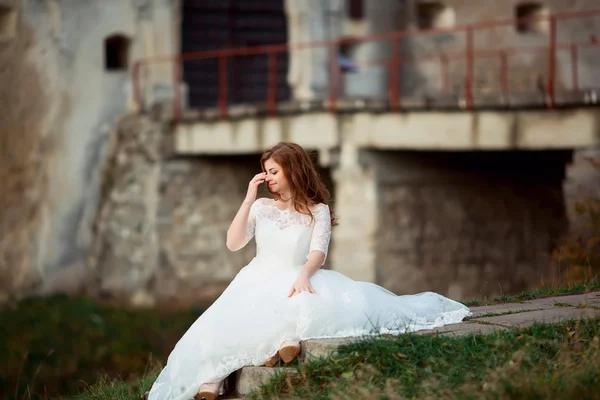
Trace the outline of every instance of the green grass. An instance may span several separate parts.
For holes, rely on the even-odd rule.
[[[517,303],[534,299],[562,295],[566,295],[579,294],[597,290],[600,290],[600,276],[597,276],[586,283],[567,286],[541,288],[529,291],[525,291],[515,294],[505,295],[487,300],[485,299],[471,299],[461,302],[469,307],[505,303]]]
[[[35,298],[21,301],[1,310],[0,315],[0,398],[8,400],[51,399],[61,395],[68,399],[81,393],[77,399],[136,399],[147,390],[176,342],[203,310],[196,308],[180,311],[128,310],[115,306],[103,305],[84,297],[53,296],[49,298]],[[345,366],[336,379],[335,370],[322,365],[322,379],[330,384],[341,381],[350,384],[360,375],[373,374],[370,379],[378,383],[377,373],[385,375],[387,369],[377,372],[363,370],[371,364],[360,361],[361,369],[352,368],[346,363],[349,359],[328,360],[334,366]],[[516,301],[552,295],[580,293],[600,288],[600,281],[596,279],[588,284],[559,289],[546,289],[505,297],[488,302]],[[414,340],[412,346],[434,357],[439,357],[440,348],[446,350],[459,346],[449,338],[428,339],[424,337],[405,336],[393,346],[406,346],[406,340]],[[399,357],[409,357],[408,350],[394,350],[379,343],[365,342],[365,357],[374,352],[390,362],[404,362]],[[427,377],[429,364],[424,364],[411,373],[417,374],[411,378],[420,382]],[[397,384],[410,389],[407,376]],[[430,350],[423,349],[424,344],[429,342]]]
[[[370,339],[341,347],[337,356],[300,365],[297,375],[281,375],[253,395],[253,399],[322,399],[425,398],[488,399],[507,398],[536,399],[599,398],[600,376],[600,318],[554,325],[538,325],[522,330],[503,331],[487,336],[475,335],[457,338],[441,336],[403,335],[393,339],[382,338]]]
[[[60,400],[134,400],[140,400],[144,394],[152,384],[156,378],[157,372],[153,373],[148,373],[139,378],[134,382],[127,383],[123,381],[111,379],[107,377],[103,377],[97,382],[82,393],[71,397],[61,397]]]
[[[64,395],[76,394],[102,377],[109,379],[117,378],[126,383],[134,383],[147,372],[155,370],[157,362],[165,360],[176,342],[202,311],[197,309],[174,312],[151,310],[127,310],[113,306],[103,305],[83,297],[54,296],[46,299],[36,298],[25,300],[1,310],[0,317],[0,398],[10,400],[53,398],[59,394]]]

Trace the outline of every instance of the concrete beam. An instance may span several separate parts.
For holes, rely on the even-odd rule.
[[[598,109],[592,107],[575,110],[482,111],[470,113],[464,112],[426,112],[375,114],[360,113],[349,117],[352,121],[347,123],[349,139],[361,147],[393,150],[398,149],[437,150],[511,150],[522,149],[533,150],[566,149],[594,146],[600,144],[600,121]]]
[[[262,152],[266,147],[279,141],[293,141],[307,148],[326,150],[337,147],[339,143],[339,120],[334,114],[326,113],[315,113],[293,116],[264,118],[260,117],[237,120],[230,120],[210,122],[184,123],[178,124],[175,129],[175,151],[179,154],[196,154],[200,155],[258,153]]]
[[[596,108],[574,109],[460,112],[436,111],[397,113],[384,113],[362,112],[340,115],[325,112],[266,118],[254,118],[208,122],[182,122],[175,127],[175,151],[180,154],[196,154],[201,155],[222,154],[259,153],[266,147],[278,141],[294,141],[308,148],[324,150],[341,147],[342,142],[352,143],[357,148],[454,151],[461,150],[537,150],[581,148],[600,145],[600,111]]]

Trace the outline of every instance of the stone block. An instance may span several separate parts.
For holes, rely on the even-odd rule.
[[[246,395],[257,389],[261,386],[267,383],[278,373],[297,374],[296,369],[287,367],[278,368],[258,367],[244,367],[236,372],[236,392],[241,395]]]
[[[304,360],[308,360],[327,357],[335,354],[339,346],[351,343],[359,339],[355,338],[336,338],[334,339],[315,339],[303,341],[301,344],[301,349],[300,358]]]

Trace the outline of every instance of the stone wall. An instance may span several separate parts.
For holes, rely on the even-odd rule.
[[[156,302],[183,303],[214,300],[240,269],[251,257],[253,246],[249,246],[240,252],[230,253],[225,246],[226,231],[245,194],[248,182],[259,169],[258,156],[238,157],[175,159],[169,158],[170,127],[152,116],[128,115],[119,122],[112,137],[110,153],[111,157],[103,172],[101,202],[94,226],[94,242],[88,257],[87,291],[90,295],[116,298],[137,305],[148,305]]]
[[[157,227],[157,219],[162,151],[162,143],[167,132],[166,127],[148,117],[126,116],[118,123],[111,138],[110,157],[102,173],[101,197],[93,228],[94,240],[87,257],[87,271],[84,280],[89,294],[135,299],[143,296],[150,280],[156,273],[159,259]]]
[[[517,49],[513,53],[508,55],[506,59],[508,70],[507,78],[508,90],[515,94],[512,101],[519,101],[519,94],[537,93],[542,102],[549,74],[549,59],[548,52],[544,50],[549,46],[549,32],[518,32],[514,23],[480,29],[474,30],[474,50],[479,51],[506,49]],[[527,2],[516,0],[498,2],[488,1],[476,3],[464,0],[447,0],[442,2],[456,11],[456,26],[476,23],[483,21],[506,20],[516,18],[516,7]],[[497,56],[480,56],[475,57],[474,67],[473,90],[481,95],[502,93],[501,80],[501,59]],[[572,19],[562,19],[557,22],[557,43],[588,42],[600,26],[600,16]],[[600,76],[595,67],[600,59],[597,48],[581,48],[578,55],[578,75],[580,88],[591,88]],[[414,47],[422,51],[434,48],[447,51],[458,50],[462,51],[466,46],[466,36],[463,32],[451,35],[438,34],[416,42]],[[569,49],[563,49],[556,52],[555,90],[573,89],[571,55]],[[593,0],[570,2],[559,0],[546,0],[537,2],[544,6],[549,14],[568,13],[598,9],[598,3]],[[464,88],[466,65],[464,59],[449,62],[448,85],[452,94],[461,95]],[[443,77],[435,65],[422,67],[428,75],[427,90],[435,93],[441,89]],[[550,26],[546,22],[546,30]]]
[[[535,287],[551,280],[549,259],[555,240],[566,231],[567,224],[562,189],[564,167],[570,157],[570,152],[556,152],[440,153],[377,153],[370,156],[379,167],[379,229],[377,244],[376,282],[399,294],[426,291],[435,291],[457,299],[491,297]]]
[[[244,198],[251,178],[260,171],[260,154],[243,156],[201,157],[178,158],[165,161],[162,168],[158,217],[158,225],[160,261],[158,270],[149,289],[160,302],[176,302],[187,303],[192,301],[209,302],[215,299],[255,254],[254,240],[238,252],[230,252],[225,245],[227,231]],[[320,172],[331,191],[332,182],[327,169],[321,169]],[[270,197],[265,188],[261,186],[257,197]],[[324,268],[329,268],[330,263],[328,259]]]
[[[399,294],[431,290],[458,299],[492,296],[524,290],[552,280],[549,258],[555,240],[567,230],[567,219],[562,188],[566,166],[570,161],[571,151],[428,152],[359,150],[344,142],[340,153],[331,160],[333,173],[323,167],[321,173],[331,191],[340,226],[334,229],[330,255],[325,268],[333,268],[355,279],[375,282]],[[254,241],[236,253],[225,248],[226,232],[246,192],[248,182],[260,168],[258,154],[227,156],[172,156],[173,128],[151,117],[131,115],[121,120],[113,135],[112,156],[103,175],[102,204],[94,226],[95,242],[88,260],[89,292],[123,299],[135,305],[209,303],[219,295],[237,273],[255,255]],[[263,187],[258,196],[268,196]]]
[[[0,220],[0,299],[9,295],[46,293],[76,289],[85,279],[85,257],[92,240],[91,228],[100,194],[99,171],[106,156],[105,150],[115,121],[129,109],[131,89],[129,69],[133,60],[142,56],[171,53],[175,43],[172,29],[176,4],[166,0],[48,0],[42,1],[0,0],[0,8],[12,10],[11,18],[2,19],[0,30],[0,102],[2,113],[0,120],[2,198]],[[128,45],[126,60],[118,68],[107,68],[105,53],[105,39],[119,35]],[[158,83],[171,80],[170,66],[164,67],[149,77],[146,70],[142,75],[153,90]],[[10,27],[3,26],[10,19]]]
[[[32,290],[39,285],[41,279],[40,266],[44,214],[48,206],[48,169],[51,164],[54,148],[50,130],[44,119],[52,108],[49,96],[44,84],[44,74],[31,59],[32,52],[31,43],[35,38],[33,28],[25,23],[19,23],[11,29],[0,30],[0,214],[0,302],[10,295],[19,296]],[[13,10],[13,18],[17,18],[21,10],[17,1],[1,0],[0,7]]]
[[[596,147],[579,150],[574,152],[573,161],[567,168],[566,177],[564,184],[565,197],[570,225],[570,232],[576,236],[589,235],[593,230],[590,226],[590,220],[588,215],[579,215],[576,211],[576,206],[578,203],[589,204],[590,199],[600,199],[600,148]]]
[[[241,268],[248,263],[254,254],[254,241],[238,252],[230,252],[225,246],[226,232],[246,193],[250,179],[260,171],[259,155],[254,156],[222,157],[209,157],[167,160],[164,164],[161,172],[160,201],[158,216],[158,223],[160,265],[150,289],[162,301],[208,301],[216,297],[229,283]]]
[[[441,28],[452,28],[485,21],[507,21],[516,17],[516,7],[527,2],[512,0],[499,2],[492,0],[446,0],[431,2],[417,0],[364,2],[364,17],[358,20],[350,20],[346,9],[336,10],[333,31],[337,34],[331,37],[352,37],[403,30],[419,31],[419,6],[424,3],[438,3],[448,8],[452,15]],[[448,63],[448,75],[444,77],[439,59],[434,57],[447,53],[464,53],[466,46],[466,34],[462,32],[430,34],[404,38],[400,44],[403,59],[430,57],[429,61],[404,64],[401,69],[401,94],[406,97],[437,96],[441,95],[445,80],[451,96],[463,96],[466,66],[464,59],[451,59]],[[363,65],[360,71],[341,75],[346,96],[387,98],[388,92],[388,73],[382,62],[391,57],[391,43],[387,40],[355,44],[347,47],[346,56]],[[548,56],[546,51],[520,51],[506,58],[510,70],[507,79],[510,90],[514,92],[529,92],[524,95],[538,94],[543,102],[543,92],[548,73]],[[549,39],[548,33],[518,32],[514,23],[475,30],[474,48],[481,51],[506,48],[548,47]],[[497,56],[478,56],[475,61],[473,86],[475,93],[481,95],[484,102],[487,94],[501,94],[501,59]],[[600,16],[588,18],[558,21],[557,30],[559,43],[589,41],[596,33],[600,24]],[[579,50],[578,60],[579,86],[592,87],[599,78],[596,66],[599,59],[598,49],[593,47]],[[541,3],[551,14],[598,9],[597,0],[566,1],[562,0],[542,0],[534,3]],[[571,56],[568,48],[557,52],[556,88],[572,89]],[[318,60],[313,60],[313,68],[319,68]],[[515,96],[511,101],[518,102],[521,97]]]
[[[81,279],[90,295],[111,298],[137,306],[145,306],[158,303],[173,306],[193,303],[209,304],[222,292],[240,270],[251,260],[255,253],[254,240],[238,252],[231,252],[225,246],[227,230],[244,198],[251,178],[261,170],[259,154],[238,156],[172,157],[172,127],[155,115],[128,115],[120,120],[111,136],[110,157],[102,174],[102,195],[93,230],[94,240],[88,256],[86,277]],[[322,167],[319,171],[332,192],[332,181],[328,170]],[[260,187],[258,197],[270,197],[265,188]],[[323,268],[329,268],[329,259]]]

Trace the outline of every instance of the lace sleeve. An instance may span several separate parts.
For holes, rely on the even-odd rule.
[[[262,199],[257,199],[251,206],[247,222],[245,236],[243,241],[241,245],[233,251],[237,251],[245,247],[254,236],[255,232],[256,224],[256,218],[258,210],[262,204]]]
[[[324,253],[325,257],[322,265],[324,264],[327,257],[331,234],[331,223],[329,206],[323,205],[318,210],[313,213],[315,220],[310,244],[309,253],[316,250]]]

